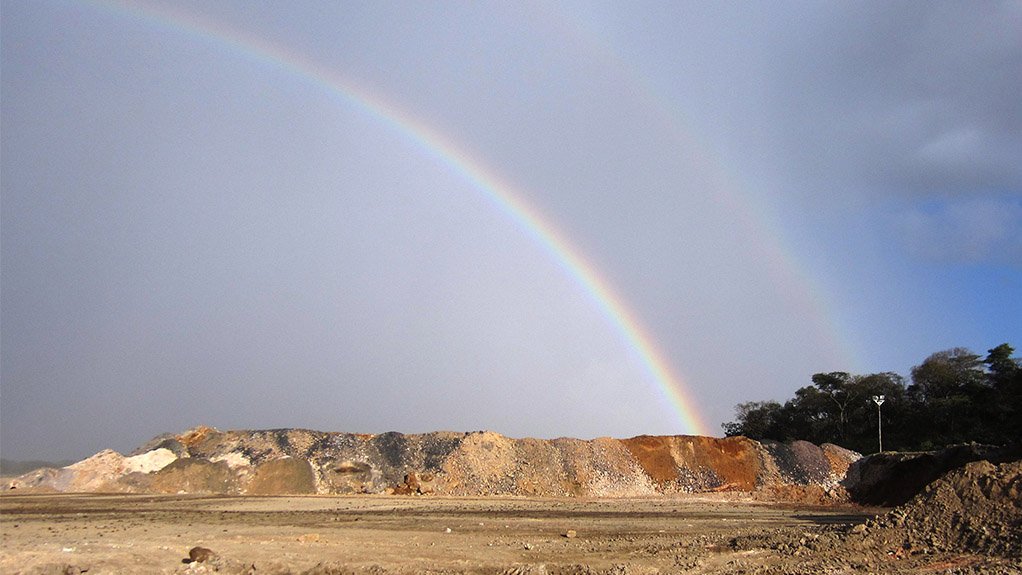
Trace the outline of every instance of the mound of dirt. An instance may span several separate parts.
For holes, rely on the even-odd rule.
[[[12,479],[6,482],[3,487],[6,490],[12,490],[16,489],[42,492],[53,492],[57,491],[55,486],[60,476],[60,470],[53,468],[39,468]]]
[[[960,468],[971,462],[985,460],[995,464],[1019,460],[1022,456],[1022,446],[1004,447],[970,444],[952,446],[942,450],[925,452],[888,452],[861,458],[851,464],[841,483],[847,490],[852,501],[867,505],[879,505],[891,507],[907,503],[927,485],[952,470]]]
[[[276,495],[313,494],[317,492],[315,479],[311,465],[306,459],[292,458],[286,458],[264,462],[255,469],[251,479],[245,489],[245,493],[251,495]]]
[[[112,450],[104,450],[91,457],[63,468],[54,477],[52,486],[59,491],[87,492],[92,491],[121,491],[118,481],[126,475],[139,473],[148,474],[162,469],[178,458],[174,453],[166,449],[157,449],[152,451],[131,457],[126,457]]]
[[[139,490],[161,493],[229,494],[237,494],[239,490],[237,477],[225,462],[212,463],[206,460],[193,458],[183,458],[175,461],[162,469],[151,475],[147,487]]]
[[[907,504],[879,517],[875,523],[876,532],[872,538],[890,538],[889,531],[896,530],[902,534],[902,552],[925,551],[963,551],[987,553],[1011,557],[1022,557],[1022,461],[994,465],[986,460],[970,463],[947,474],[929,485]]]
[[[772,460],[777,464],[777,472],[782,478],[781,483],[798,485],[822,484],[827,482],[831,475],[830,461],[824,453],[823,449],[809,442],[797,440],[787,443],[782,443],[774,441],[763,441],[762,446],[770,454]]]
[[[109,450],[56,472],[21,478],[13,487],[31,486],[66,491],[93,491],[275,494],[430,493],[471,496],[637,497],[709,491],[757,491],[788,500],[826,499],[857,454],[832,446],[819,447],[806,442],[762,443],[742,437],[720,438],[692,436],[641,436],[628,439],[514,439],[493,432],[404,434],[356,434],[294,429],[220,431],[210,427],[199,427],[181,434],[156,437],[130,458]]]
[[[767,466],[755,441],[742,437],[716,438],[685,436],[640,436],[622,441],[649,477],[660,485],[662,490],[690,491],[705,491],[725,489],[751,491],[762,483],[764,470]]]

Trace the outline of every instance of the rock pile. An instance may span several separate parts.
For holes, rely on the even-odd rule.
[[[908,502],[927,485],[950,471],[961,468],[970,462],[984,460],[997,464],[1022,459],[1022,444],[1005,446],[994,446],[974,444],[962,444],[935,451],[923,452],[887,452],[858,459],[852,463],[842,484],[848,491],[851,499],[856,502],[870,505],[897,506]]]
[[[178,456],[166,449],[155,449],[129,458],[111,450],[104,450],[91,457],[58,470],[50,469],[35,470],[19,477],[9,483],[8,488],[31,487],[73,492],[118,491],[116,484],[123,480],[130,483],[138,477],[147,475],[162,469],[176,460]]]
[[[1011,557],[1022,557],[1022,461],[994,465],[988,461],[976,461],[949,473],[930,484],[907,504],[891,511],[860,530],[869,541],[883,540],[898,544],[894,552],[906,554],[965,550]]]
[[[995,465],[983,459],[948,472],[928,485],[907,503],[864,523],[847,526],[828,525],[770,530],[731,538],[726,544],[729,550],[753,554],[767,550],[785,558],[797,558],[807,563],[795,570],[790,563],[750,569],[737,565],[716,572],[736,575],[754,572],[763,575],[779,575],[793,573],[955,573],[959,574],[1022,573],[1022,460]]]
[[[229,494],[339,494],[362,493],[631,497],[690,492],[771,490],[797,497],[800,489],[814,489],[822,493],[834,489],[858,454],[830,445],[817,446],[806,442],[758,442],[743,437],[643,436],[627,439],[512,439],[493,432],[404,434],[394,432],[372,435],[290,429],[222,432],[210,427],[199,427],[175,436],[158,436],[127,458],[109,450],[60,470],[39,472],[13,480],[7,488],[31,487],[61,491],[102,491]]]

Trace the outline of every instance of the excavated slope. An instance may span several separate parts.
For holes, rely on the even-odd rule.
[[[223,431],[201,426],[177,436],[158,436],[128,458],[109,450],[55,472],[29,474],[12,481],[7,488],[36,488],[61,491],[115,491],[161,493],[277,494],[430,493],[453,495],[500,495],[630,497],[692,492],[769,490],[797,497],[801,488],[823,494],[834,490],[859,454],[828,444],[759,442],[742,437],[718,438],[691,436],[641,436],[628,439],[512,439],[493,432],[443,432],[409,435],[394,432],[370,435],[296,429]]]

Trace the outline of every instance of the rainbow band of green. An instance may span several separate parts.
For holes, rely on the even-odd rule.
[[[681,378],[674,373],[652,338],[608,284],[569,242],[537,211],[522,200],[522,194],[437,131],[403,113],[380,97],[301,55],[259,39],[199,21],[189,15],[105,1],[96,5],[212,42],[296,76],[342,98],[362,111],[387,125],[413,142],[426,153],[444,163],[459,174],[532,238],[578,283],[638,357],[658,391],[669,403],[680,419],[684,432],[699,435],[712,435],[698,413],[694,402]]]

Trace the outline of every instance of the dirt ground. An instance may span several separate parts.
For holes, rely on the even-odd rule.
[[[290,573],[579,573],[1022,573],[1018,562],[964,554],[903,555],[879,546],[843,548],[842,540],[855,537],[855,527],[885,510],[856,507],[804,507],[757,502],[740,496],[720,494],[649,499],[464,498],[377,496],[228,497],[79,494],[4,494],[0,499],[0,571],[4,573]],[[183,563],[196,545],[212,550],[217,556],[204,562]]]

